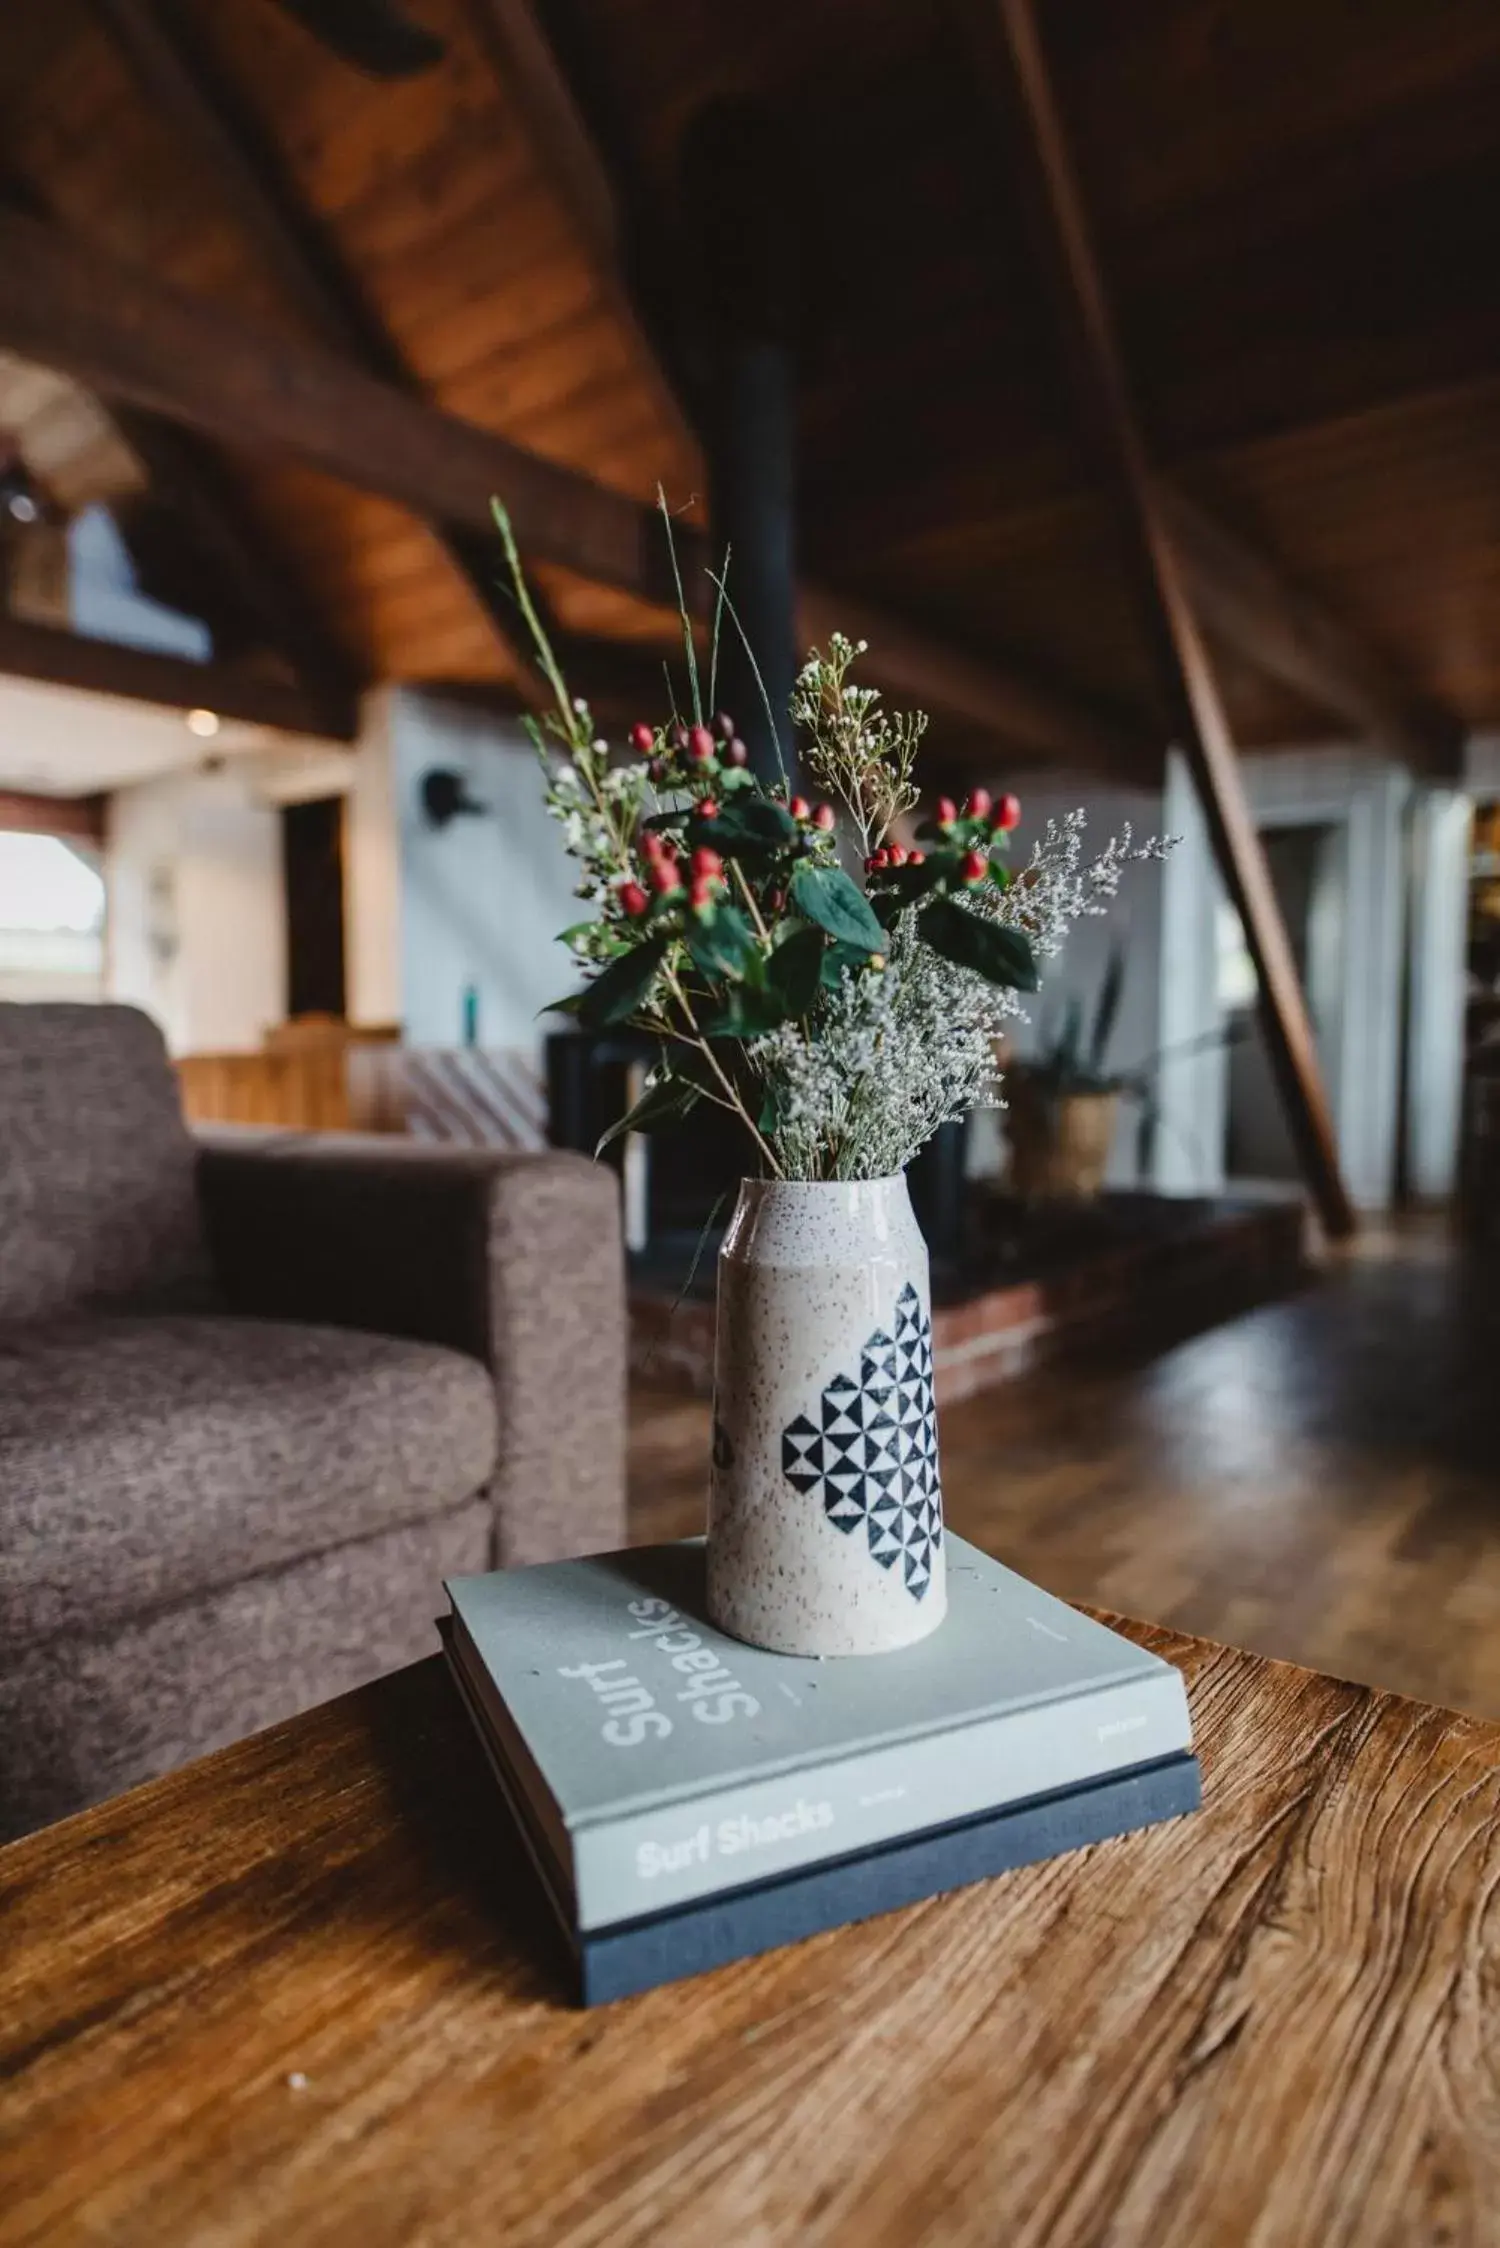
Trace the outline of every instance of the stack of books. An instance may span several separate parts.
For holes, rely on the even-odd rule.
[[[703,1548],[699,1540],[449,1581],[450,1615],[439,1625],[453,1677],[569,1944],[583,2004],[618,1998],[1195,1809],[1201,1797],[1183,1681],[1175,1669],[956,1539],[948,1540],[948,1618],[932,1637],[896,1653],[822,1661],[771,1654],[727,1637],[705,1620]]]

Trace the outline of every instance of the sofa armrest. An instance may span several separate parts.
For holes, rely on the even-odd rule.
[[[507,1566],[624,1544],[626,1309],[617,1180],[611,1172],[571,1153],[510,1154],[352,1135],[216,1136],[200,1138],[199,1185],[216,1277],[232,1309],[257,1315],[357,1327],[448,1345],[484,1361],[496,1381],[501,1453],[492,1486],[497,1562]]]

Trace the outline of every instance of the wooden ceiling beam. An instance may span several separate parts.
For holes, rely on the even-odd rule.
[[[310,708],[320,716],[315,731],[346,739],[358,730],[359,698],[365,682],[318,615],[315,595],[283,553],[269,541],[249,513],[212,447],[188,430],[128,406],[116,406],[112,417],[123,439],[145,470],[152,493],[162,498],[188,530],[196,547],[215,565],[240,610],[292,670]]]
[[[0,831],[47,835],[102,848],[107,838],[107,801],[103,795],[55,796],[0,788]]]
[[[141,93],[189,148],[196,150],[202,173],[317,340],[383,381],[421,397],[424,388],[362,291],[326,228],[307,202],[260,124],[211,60],[172,0],[90,0],[132,69]],[[500,586],[493,537],[428,517],[427,526],[483,612],[529,696],[536,676],[529,652],[516,635],[514,610]]]
[[[310,709],[319,715],[314,731],[342,739],[354,727],[362,680],[319,616],[315,596],[249,514],[211,449],[184,429],[130,406],[116,406],[112,418],[124,443],[140,464],[151,488],[181,520],[199,550],[214,562],[246,620],[265,635],[268,647],[287,662],[303,688]],[[0,205],[45,222],[50,214],[33,184],[6,169],[0,171]]]
[[[108,399],[132,404],[243,450],[290,455],[353,487],[378,493],[412,512],[491,538],[490,495],[504,498],[527,555],[666,609],[676,605],[671,569],[655,511],[384,383],[318,346],[273,336],[35,220],[0,212],[0,344],[73,375]],[[931,705],[992,727],[1003,739],[1052,758],[1136,770],[1151,748],[1142,731],[1113,724],[1090,707],[863,610],[873,653],[872,676],[881,679],[879,647],[902,640],[912,663],[920,650]],[[703,614],[709,603],[707,542],[693,528],[679,525],[676,540],[690,602]],[[804,588],[819,620],[855,614],[836,594]]]
[[[798,632],[804,645],[824,643],[833,629],[870,642],[868,673],[889,694],[992,733],[1019,752],[1144,779],[1160,772],[1163,750],[1149,730],[1036,679],[953,646],[934,634],[805,580],[798,590]],[[625,279],[624,248],[629,229],[617,182],[532,0],[466,0],[468,15],[507,96],[524,115],[536,147],[592,256],[601,282],[667,417],[694,446],[700,442],[661,343]]]
[[[1160,785],[1166,746],[1150,731],[1041,682],[971,656],[883,611],[818,586],[801,586],[796,615],[803,645],[825,645],[833,630],[869,642],[868,673],[887,696],[992,733],[1018,753],[1151,785]]]
[[[1466,728],[1462,720],[1437,703],[1416,693],[1378,649],[1304,589],[1292,585],[1273,563],[1177,487],[1158,475],[1156,492],[1202,622],[1226,649],[1345,723],[1424,777],[1451,782],[1461,776]]]
[[[345,484],[381,495],[414,514],[492,537],[491,494],[505,499],[521,542],[533,557],[662,606],[675,606],[671,574],[655,511],[392,386],[320,346],[280,337],[32,219],[0,212],[0,343],[72,375],[108,399],[123,400],[241,449],[293,457]],[[679,543],[691,551],[695,535],[686,532]]]
[[[1193,771],[1226,887],[1239,913],[1257,972],[1261,1022],[1294,1144],[1326,1231],[1343,1238],[1355,1227],[1310,1019],[1296,964],[1195,608],[1190,580],[1148,451],[1030,0],[985,0],[989,51],[1002,75],[1037,236],[1067,338],[1081,408],[1111,479],[1178,739]]]
[[[179,710],[208,709],[222,716],[278,730],[330,739],[353,740],[357,731],[357,713],[352,705],[338,727],[331,726],[328,711],[309,699],[300,684],[259,674],[234,664],[194,661],[0,614],[0,674]]]

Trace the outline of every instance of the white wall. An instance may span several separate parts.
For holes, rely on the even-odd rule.
[[[1395,1192],[1401,1103],[1403,974],[1411,947],[1411,1056],[1420,1059],[1420,1075],[1409,1075],[1407,1125],[1419,1190],[1439,1195],[1450,1190],[1461,1070],[1460,1013],[1462,1005],[1460,831],[1466,832],[1466,799],[1424,798],[1403,768],[1359,747],[1333,746],[1257,753],[1243,759],[1247,793],[1259,826],[1331,824],[1342,834],[1345,898],[1340,989],[1323,1012],[1324,1059],[1342,1166],[1355,1204],[1372,1209],[1388,1207]],[[1213,930],[1224,896],[1205,828],[1181,761],[1171,760],[1167,823],[1185,835],[1166,875],[1166,943],[1161,964],[1163,1043],[1169,1045],[1210,1030],[1218,1020]],[[1167,1119],[1158,1148],[1157,1181],[1168,1189],[1222,1185],[1227,1055],[1214,1048],[1164,1068],[1164,1103]],[[1407,917],[1409,847],[1416,851],[1417,904],[1411,929]]]
[[[564,851],[559,830],[544,809],[542,779],[534,751],[518,723],[405,689],[391,699],[389,765],[399,846],[401,1018],[412,1044],[453,1045],[462,1037],[465,989],[472,985],[478,993],[478,1037],[485,1047],[526,1050],[538,1056],[548,1026],[539,1011],[579,981],[556,933],[584,915],[573,893],[575,869]],[[485,814],[456,819],[440,832],[429,824],[420,801],[420,779],[434,766],[460,772]]]
[[[1153,1055],[1160,1041],[1159,963],[1162,949],[1163,868],[1151,863],[1127,870],[1119,895],[1106,917],[1079,920],[1060,958],[1042,965],[1042,989],[1026,1000],[1028,1022],[1014,1026],[1013,1047],[1022,1058],[1053,1042],[1062,1029],[1068,1003],[1075,996],[1082,1001],[1087,1032],[1114,942],[1124,940],[1128,968],[1107,1060],[1112,1070],[1134,1072]],[[1021,776],[1012,783],[1023,807],[1022,822],[1012,840],[1010,865],[1023,867],[1049,816],[1060,817],[1082,805],[1087,811],[1086,856],[1093,856],[1128,823],[1138,843],[1165,830],[1164,803],[1160,792],[1106,787],[1095,779],[1059,780],[1055,771]],[[1122,1101],[1107,1183],[1121,1187],[1138,1183],[1139,1104]],[[975,1128],[982,1148],[986,1132],[981,1121]]]
[[[260,796],[251,767],[231,761],[220,772],[177,772],[118,790],[112,798],[105,868],[109,899],[106,986],[108,996],[142,1006],[158,1020],[174,1053],[254,1050],[285,1011],[285,919],[278,815]]]
[[[1410,1189],[1420,1199],[1444,1199],[1454,1192],[1457,1177],[1465,1054],[1469,872],[1473,802],[1463,791],[1426,790],[1414,805],[1411,840],[1413,871],[1410,1003],[1407,1056],[1407,1158]]]
[[[1158,1120],[1154,1140],[1153,1184],[1163,1193],[1214,1194],[1223,1189],[1227,1090],[1226,1052],[1221,1041],[1223,1018],[1219,989],[1220,908],[1222,897],[1201,802],[1183,756],[1174,750],[1168,759],[1162,830],[1178,840],[1161,871],[1162,919],[1161,949],[1157,967],[1160,1061],[1156,1085]]]

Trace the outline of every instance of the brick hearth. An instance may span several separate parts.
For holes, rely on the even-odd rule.
[[[1299,1202],[1170,1201],[1146,1196],[1109,1197],[1096,1211],[1025,1221],[993,1253],[980,1250],[964,1275],[934,1271],[934,1379],[940,1404],[998,1385],[1045,1359],[1126,1336],[1165,1341],[1191,1334],[1295,1287],[1305,1275],[1305,1214]],[[711,1389],[714,1318],[712,1257],[705,1255],[691,1291],[679,1301],[682,1278],[643,1263],[632,1276],[631,1301],[631,1372],[642,1380],[703,1395]]]

